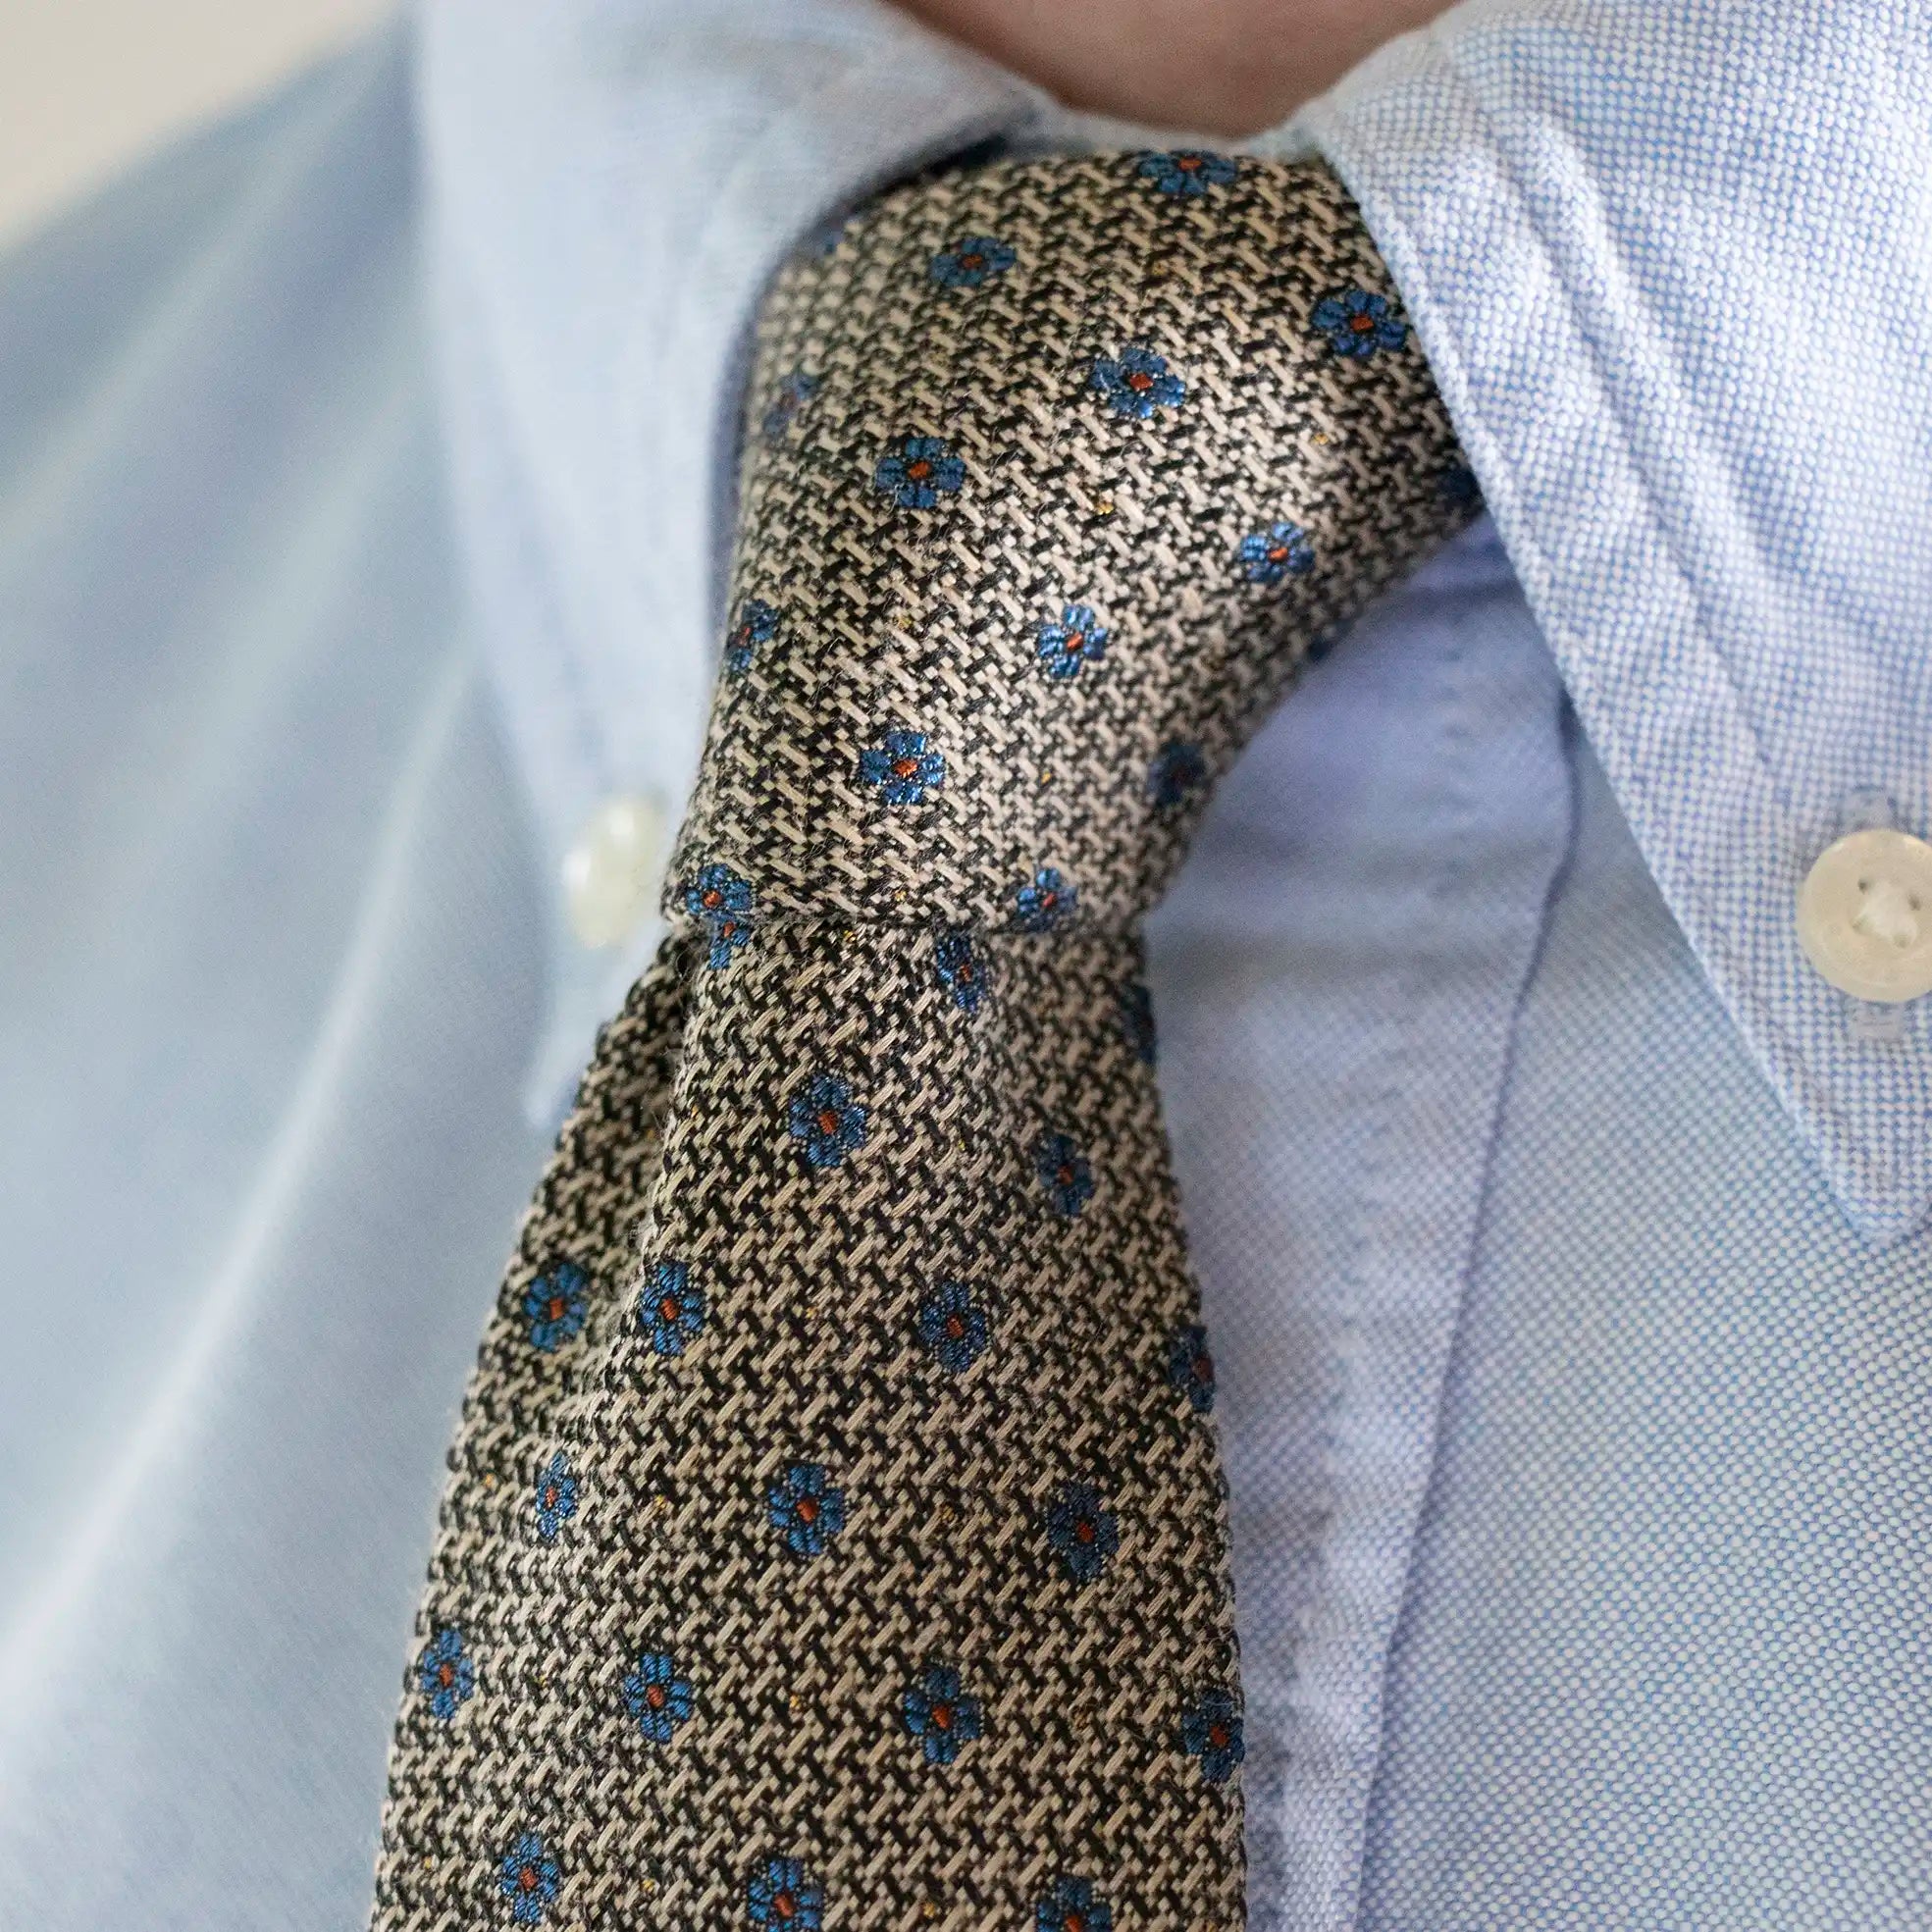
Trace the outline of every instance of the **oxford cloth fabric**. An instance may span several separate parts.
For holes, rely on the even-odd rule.
[[[1686,868],[1674,825],[1740,827],[1706,733],[1567,726],[1556,655],[1609,681],[1645,644],[1645,572],[1593,571],[1595,536],[1639,503],[1756,692],[1754,729],[1792,786],[1887,788],[1909,829],[1925,742],[1914,464],[1925,417],[1926,50],[1919,8],[1894,0],[1470,5],[1341,89],[1356,133],[1324,129],[1451,393],[1518,564],[1524,517],[1579,600],[1540,628],[1489,525],[1455,543],[1311,669],[1220,789],[1148,941],[1165,1103],[1216,1355],[1245,1691],[1251,1918],[1301,1929],[1919,1927],[1932,1876],[1925,1832],[1927,1365],[1922,1227],[1878,1254],[1843,1212],[1854,1196],[1736,1024],[1745,953],[1687,943],[1655,881],[1731,898],[1776,946],[1804,847],[1714,838]],[[714,673],[742,347],[758,288],[785,252],[876,185],[987,136],[1077,150],[1095,131],[883,8],[841,0],[462,0],[172,151],[12,255],[0,273],[1,1193],[9,1215],[0,1411],[0,1883],[7,1913],[61,1932],[351,1927],[364,1919],[394,1695],[480,1310],[577,1071],[655,941],[591,955],[569,939],[556,869],[579,824],[610,791],[688,795]],[[1827,1025],[1805,1040],[1849,1083],[1875,1058],[1924,1067],[1923,1009],[1890,1046]],[[1643,451],[1643,472],[1584,453],[1561,490],[1537,457],[1591,426]],[[1766,977],[1763,1011],[1812,995]]]
[[[398,1729],[375,1925],[403,1932],[483,1921],[697,1926],[914,1923],[1232,1928],[1245,1922],[1238,1769],[1244,1753],[1212,1377],[1160,1120],[1139,933],[1222,771],[1312,649],[1469,516],[1473,493],[1427,372],[1352,208],[1326,169],[1183,152],[998,164],[891,194],[787,269],[762,309],[721,691],[669,887],[674,937],[602,1041],[510,1267],[468,1402]]]

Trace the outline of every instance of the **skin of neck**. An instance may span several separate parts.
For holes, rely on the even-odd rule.
[[[1160,127],[1240,137],[1274,127],[1384,42],[1442,13],[1449,0],[897,0],[902,9],[1041,85],[1070,107]]]

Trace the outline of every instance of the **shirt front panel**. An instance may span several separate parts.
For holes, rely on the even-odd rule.
[[[1932,1903],[1932,1626],[1923,1554],[1932,1539],[1932,1453],[1924,1424],[1932,1378],[1932,1239],[1921,1233],[1875,1251],[1848,1224],[1673,923],[1602,775],[1582,758],[1580,836],[1521,1015],[1464,1320],[1443,1396],[1439,1460],[1388,1682],[1384,1749],[1368,1841],[1363,1932],[1751,1932],[1760,1927],[1913,1932]]]
[[[1309,1932],[1352,1923],[1358,1848],[1380,1743],[1384,1662],[1407,1583],[1409,1544],[1436,1452],[1437,1387],[1458,1315],[1519,992],[1538,944],[1546,893],[1568,848],[1571,798],[1557,677],[1490,531],[1480,525],[1372,612],[1299,685],[1228,779],[1151,935],[1150,972],[1162,1033],[1161,1083],[1218,1375],[1217,1416],[1227,1473],[1249,1754],[1246,1766],[1250,1926]]]

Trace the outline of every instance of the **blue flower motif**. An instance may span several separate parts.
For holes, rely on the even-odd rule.
[[[518,1925],[539,1925],[557,1896],[560,1883],[560,1870],[555,1860],[547,1854],[543,1838],[535,1832],[523,1833],[499,1864],[498,1879],[500,1893],[512,1902],[511,1916]]]
[[[724,662],[727,673],[731,678],[741,678],[748,673],[758,647],[769,642],[776,635],[779,615],[773,606],[757,599],[747,599],[741,602],[725,642]]]
[[[681,1356],[688,1342],[700,1332],[705,1321],[707,1306],[705,1292],[690,1280],[689,1266],[681,1261],[663,1260],[655,1264],[639,1294],[639,1322],[658,1356]]]
[[[1157,1036],[1150,990],[1143,982],[1130,982],[1121,991],[1120,1018],[1123,1033],[1129,1047],[1143,1064],[1151,1067],[1157,1063]]]
[[[540,1537],[546,1542],[553,1541],[565,1522],[575,1515],[578,1502],[578,1484],[566,1454],[558,1450],[538,1478],[535,1494],[536,1523]]]
[[[775,444],[782,440],[799,412],[820,387],[819,378],[802,371],[790,373],[779,381],[773,399],[762,418],[761,432],[767,444]]]
[[[1067,604],[1058,620],[1043,619],[1037,630],[1037,655],[1049,676],[1062,682],[1075,678],[1086,664],[1099,664],[1104,658],[1110,632],[1099,624],[1095,610],[1085,604]]]
[[[914,435],[903,438],[897,448],[880,458],[871,477],[874,489],[893,497],[901,507],[918,509],[932,508],[942,495],[956,494],[965,482],[966,464],[942,439]]]
[[[770,1859],[751,1881],[748,1897],[749,1916],[752,1926],[776,1932],[822,1932],[823,1889],[797,1858]]]
[[[1203,1775],[1211,1784],[1225,1783],[1245,1757],[1243,1720],[1232,1697],[1226,1690],[1214,1689],[1203,1693],[1182,1715],[1181,1744],[1186,1754],[1199,1758]]]
[[[1211,189],[1232,183],[1238,176],[1238,164],[1232,158],[1210,152],[1184,150],[1147,153],[1141,157],[1136,173],[1161,192],[1183,198],[1196,198],[1206,195]]]
[[[1172,1385],[1184,1394],[1197,1412],[1206,1413],[1213,1409],[1216,1387],[1214,1361],[1208,1349],[1205,1329],[1197,1325],[1182,1327],[1174,1336],[1170,1344],[1169,1377]]]
[[[985,995],[986,985],[985,967],[975,952],[970,932],[966,927],[941,930],[935,940],[935,966],[938,976],[960,1010],[969,1015],[977,1012]]]
[[[939,752],[929,749],[926,734],[909,730],[894,730],[886,733],[881,745],[862,752],[858,764],[859,781],[878,788],[886,803],[893,806],[917,805],[945,783],[945,759]]]
[[[948,1764],[956,1759],[965,1744],[981,1736],[981,1714],[978,1700],[963,1693],[960,1671],[946,1666],[934,1666],[925,1671],[921,1684],[904,1691],[901,1707],[908,1732],[921,1743],[927,1763]]]
[[[1098,1489],[1089,1483],[1077,1482],[1065,1484],[1050,1502],[1046,1519],[1048,1540],[1069,1578],[1083,1587],[1097,1579],[1119,1546],[1118,1520],[1113,1512],[1103,1507]]]
[[[932,257],[929,263],[929,274],[932,280],[949,287],[974,287],[1010,270],[1017,260],[1015,249],[998,238],[984,235],[968,235]]]
[[[1077,903],[1077,888],[1054,867],[1039,867],[1030,879],[1018,887],[1015,894],[1016,911],[1014,923],[1022,932],[1041,933],[1056,928],[1073,915]]]
[[[991,1326],[989,1316],[964,1281],[946,1280],[938,1283],[917,1308],[917,1330],[920,1340],[945,1371],[958,1376],[969,1368],[988,1343]]]
[[[466,1654],[462,1634],[454,1627],[438,1630],[420,1655],[416,1666],[419,1690],[429,1698],[433,1715],[445,1722],[452,1719],[460,1705],[473,1696],[475,1681],[474,1663]]]
[[[673,1659],[666,1653],[647,1651],[640,1656],[636,1668],[622,1680],[621,1691],[627,1708],[646,1738],[656,1744],[670,1744],[676,1727],[692,1717],[695,1700],[691,1680],[678,1675]]]
[[[1474,510],[1482,505],[1483,500],[1479,482],[1473,470],[1465,464],[1455,463],[1443,470],[1436,479],[1436,494],[1439,500],[1452,508]]]
[[[1335,354],[1365,360],[1381,349],[1398,349],[1407,341],[1408,326],[1392,313],[1386,297],[1359,287],[1337,291],[1323,298],[1312,311],[1311,322],[1315,331],[1326,336]]]
[[[1078,1216],[1093,1194],[1094,1184],[1089,1164],[1070,1137],[1061,1132],[1051,1132],[1042,1137],[1035,1150],[1036,1173],[1056,1211],[1064,1217],[1070,1219]]]
[[[788,1128],[792,1137],[803,1142],[806,1158],[812,1167],[823,1169],[840,1167],[847,1155],[864,1146],[867,1135],[867,1109],[854,1101],[849,1084],[836,1076],[822,1071],[811,1076],[790,1104]]]
[[[1091,1883],[1085,1879],[1064,1876],[1057,1879],[1051,1895],[1037,1903],[1035,1932],[1113,1932],[1114,1922],[1110,1905],[1096,1894]]]
[[[711,939],[707,965],[718,970],[729,965],[735,952],[751,942],[754,893],[751,883],[721,863],[705,864],[684,888],[683,901],[687,914],[704,923]]]
[[[1097,357],[1091,367],[1089,385],[1119,417],[1142,420],[1150,419],[1158,407],[1177,408],[1187,394],[1183,380],[1170,371],[1164,357],[1143,345],[1128,345],[1116,357]]]
[[[1272,585],[1279,583],[1286,576],[1307,574],[1315,566],[1314,545],[1302,529],[1291,522],[1278,521],[1265,530],[1244,536],[1236,553],[1250,582]]]
[[[529,1340],[540,1352],[552,1352],[577,1335],[584,1328],[588,1318],[590,1281],[587,1273],[573,1261],[562,1261],[535,1277],[524,1289],[523,1310],[529,1325]]]
[[[1156,807],[1166,809],[1180,805],[1205,783],[1208,774],[1205,758],[1198,746],[1182,741],[1172,741],[1162,747],[1151,763],[1146,782],[1147,796]]]
[[[794,1554],[808,1559],[821,1554],[845,1525],[844,1491],[830,1485],[827,1469],[817,1464],[793,1464],[782,1479],[767,1489],[768,1517]]]

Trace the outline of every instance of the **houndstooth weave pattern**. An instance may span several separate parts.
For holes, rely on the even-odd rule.
[[[1312,650],[1470,512],[1474,495],[1429,377],[1355,212],[1326,169],[1176,153],[998,164],[894,191],[782,272],[760,316],[720,692],[669,892],[675,935],[600,1043],[524,1227],[466,1401],[393,1749],[374,1925],[389,1932],[510,1925],[809,1932],[1232,1932],[1242,1921],[1240,1710],[1212,1388],[1160,1117],[1136,925],[1178,862],[1211,783]]]

